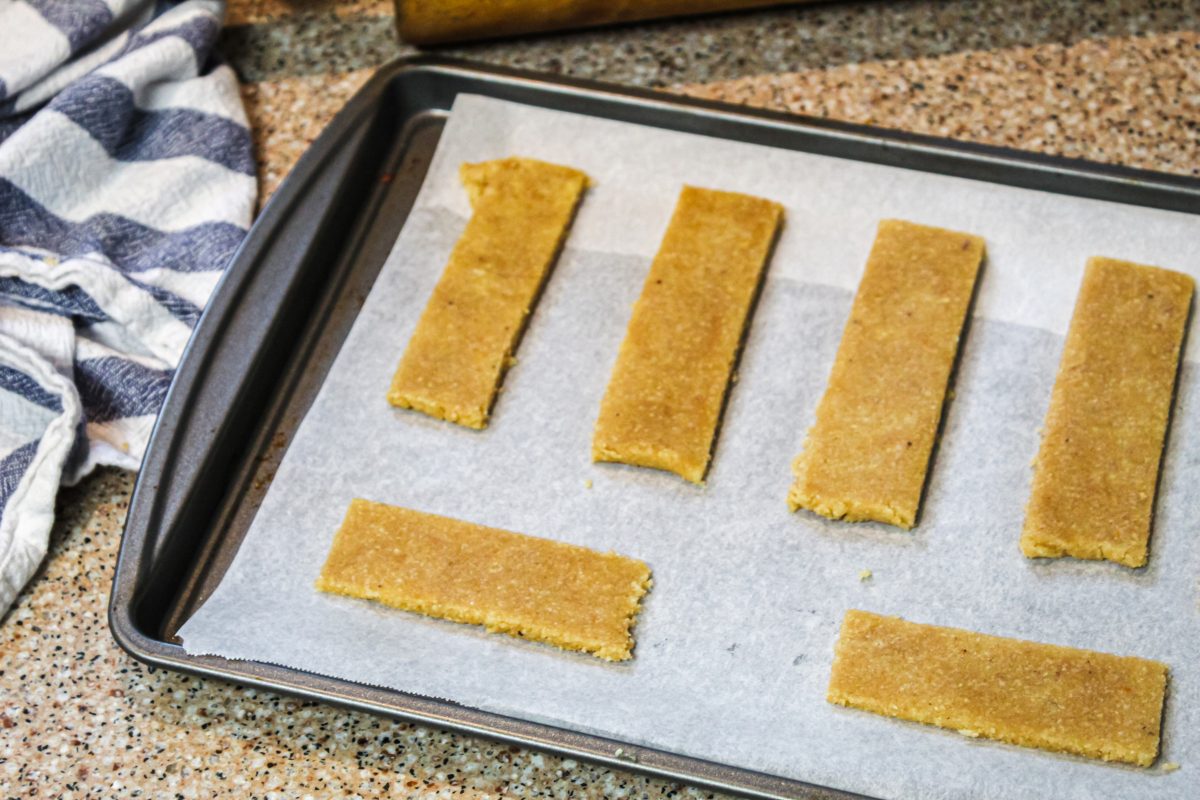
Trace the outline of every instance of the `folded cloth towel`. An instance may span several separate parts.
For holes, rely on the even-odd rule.
[[[252,146],[235,74],[212,55],[225,7],[215,0],[3,0],[0,4],[0,617],[45,557],[58,485],[74,482],[101,463],[136,469],[181,353],[207,301],[250,224],[257,191]]]

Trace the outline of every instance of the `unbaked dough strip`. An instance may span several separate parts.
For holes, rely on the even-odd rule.
[[[474,210],[426,306],[394,376],[387,398],[392,405],[412,409],[475,429],[485,427],[504,373],[513,361],[512,354],[522,334],[529,315],[556,258],[588,180],[585,174],[574,169],[520,157],[461,166],[461,176]]]
[[[828,693],[828,701],[902,719],[939,726],[970,736],[1142,766],[1151,766],[1158,754],[1168,667],[1155,661],[980,634],[964,630],[919,624],[858,610],[847,611],[836,647]]]
[[[1072,556],[1085,559],[1105,559],[1136,568],[1146,563],[1156,489],[1184,333],[1194,288],[1193,278],[1177,272],[1104,258],[1091,258],[1088,263],[1071,322],[1044,426],[1021,542],[1022,551],[1029,557]]]
[[[602,403],[594,434],[592,452],[594,461],[617,462],[671,471],[696,484],[704,480],[732,372],[783,213],[780,204],[749,195],[685,186],[636,304]]]
[[[587,652],[610,661],[631,659],[634,643],[631,630],[651,580],[648,565],[630,558],[361,499],[353,499],[317,582],[318,590],[379,602],[392,607],[458,622],[482,625],[488,630],[552,644],[563,649]]]
[[[829,381],[801,454],[794,463],[796,478],[788,497],[791,509],[803,508],[830,518],[854,521],[873,520],[908,528],[914,526],[949,381],[984,250],[984,240],[972,235],[895,220],[883,220],[879,228],[845,328]]]

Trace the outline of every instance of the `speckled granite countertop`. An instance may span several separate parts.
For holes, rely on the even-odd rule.
[[[801,7],[452,48],[443,52],[483,61],[672,90],[721,100],[1200,176],[1200,0],[1170,2],[996,0],[879,1]],[[129,474],[105,469],[61,495],[49,562],[0,624],[0,797],[508,797],[713,797],[700,790],[431,729],[147,668],[120,652],[106,628],[107,595],[133,480]],[[246,81],[244,94],[255,131],[264,200],[340,106],[380,64],[411,50],[395,43],[387,0],[231,0],[224,50]]]

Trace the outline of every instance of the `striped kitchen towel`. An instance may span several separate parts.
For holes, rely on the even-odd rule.
[[[75,481],[101,463],[137,469],[175,367],[205,304],[248,229],[256,197],[255,171],[248,125],[233,72],[212,53],[225,8],[216,0],[0,0],[0,617],[45,557],[58,485]]]

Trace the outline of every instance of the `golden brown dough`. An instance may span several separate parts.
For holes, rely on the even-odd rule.
[[[650,570],[642,561],[361,499],[353,499],[317,582],[318,590],[375,601],[401,609],[463,623],[484,625],[487,630],[548,643],[564,649],[588,652],[607,660],[631,659],[634,641],[631,632],[643,596],[650,586]]]
[[[1088,264],[1071,322],[1044,426],[1021,542],[1022,551],[1029,557],[1072,556],[1085,559],[1105,559],[1136,568],[1146,563],[1158,474],[1194,285],[1193,278],[1177,272],[1104,258],[1091,258]]]
[[[1163,664],[1148,660],[980,634],[964,630],[919,624],[857,610],[847,611],[835,652],[827,700],[888,716],[944,727],[972,737],[978,736],[1031,747],[1147,766],[1157,758],[1168,668]]]
[[[535,302],[557,256],[588,178],[579,170],[524,158],[508,158],[461,167],[461,174],[474,210],[425,308],[392,381],[388,397],[389,403],[477,429],[485,427],[500,383]]]
[[[950,377],[984,251],[983,239],[972,235],[895,220],[882,221],[847,322],[827,387],[801,454],[794,463],[795,480],[788,497],[791,509],[803,508],[828,517],[853,521],[874,520],[908,528],[914,525]]]
[[[748,195],[689,187],[683,190],[634,310],[602,403],[593,438],[593,459],[663,469],[698,483],[704,478],[733,368],[782,214],[780,204]]]

